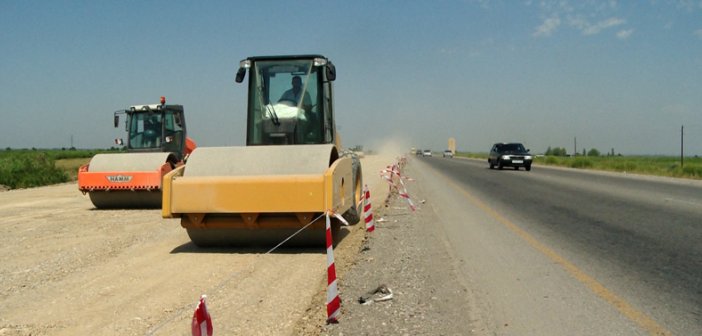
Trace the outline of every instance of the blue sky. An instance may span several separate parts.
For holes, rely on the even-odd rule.
[[[685,125],[685,146],[687,155],[702,155],[702,0],[676,1],[319,1],[69,1],[0,1],[0,148],[63,147],[98,148],[108,147],[123,131],[112,127],[112,112],[135,104],[156,103],[162,95],[171,103],[185,105],[190,136],[201,146],[243,145],[245,140],[245,86],[233,83],[239,60],[256,55],[321,53],[333,60],[339,73],[335,84],[337,120],[345,146],[362,145],[372,149],[389,140],[401,147],[445,149],[448,137],[455,137],[459,151],[487,151],[493,142],[520,141],[537,154],[549,147],[564,147],[571,151],[576,137],[578,147],[625,154],[680,154],[680,126]]]

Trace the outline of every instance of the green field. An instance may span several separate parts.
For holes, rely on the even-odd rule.
[[[35,187],[71,181],[76,179],[78,167],[88,162],[96,153],[113,152],[117,150],[73,150],[53,149],[49,150],[37,149],[6,149],[0,151],[0,184],[10,189]]]
[[[696,179],[702,179],[702,158],[698,157],[685,157],[681,168],[680,157],[664,156],[581,156],[571,157],[549,156],[537,156],[534,161],[535,164],[549,165],[573,168],[621,172],[649,175]],[[458,152],[457,156],[469,157],[487,160],[487,153],[464,153]]]

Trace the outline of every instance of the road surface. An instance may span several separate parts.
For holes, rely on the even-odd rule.
[[[414,158],[409,169],[416,179],[416,197],[428,199],[425,211],[432,211],[455,256],[462,261],[462,274],[473,283],[494,332],[507,335],[636,335],[657,334],[702,335],[702,184],[697,181],[644,177],[607,173],[593,173],[535,166],[532,171],[490,170],[484,161],[435,158]]]

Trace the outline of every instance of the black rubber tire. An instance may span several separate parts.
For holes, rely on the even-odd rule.
[[[525,166],[525,170],[528,171],[532,170],[531,169],[531,167],[532,166],[529,165]]]
[[[359,223],[361,219],[362,209],[362,205],[360,201],[361,195],[363,191],[363,187],[362,170],[360,160],[357,156],[353,155],[352,158],[352,169],[353,175],[352,179],[353,191],[353,200],[354,204],[341,216],[351,225],[355,225]]]
[[[504,168],[503,163],[500,161],[498,161],[498,169],[501,170]]]

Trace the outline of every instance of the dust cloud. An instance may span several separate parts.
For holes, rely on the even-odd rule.
[[[365,150],[370,150],[378,154],[385,156],[400,156],[409,152],[410,148],[409,144],[410,142],[409,140],[401,136],[393,136],[391,137],[385,138],[373,143],[372,145]]]

